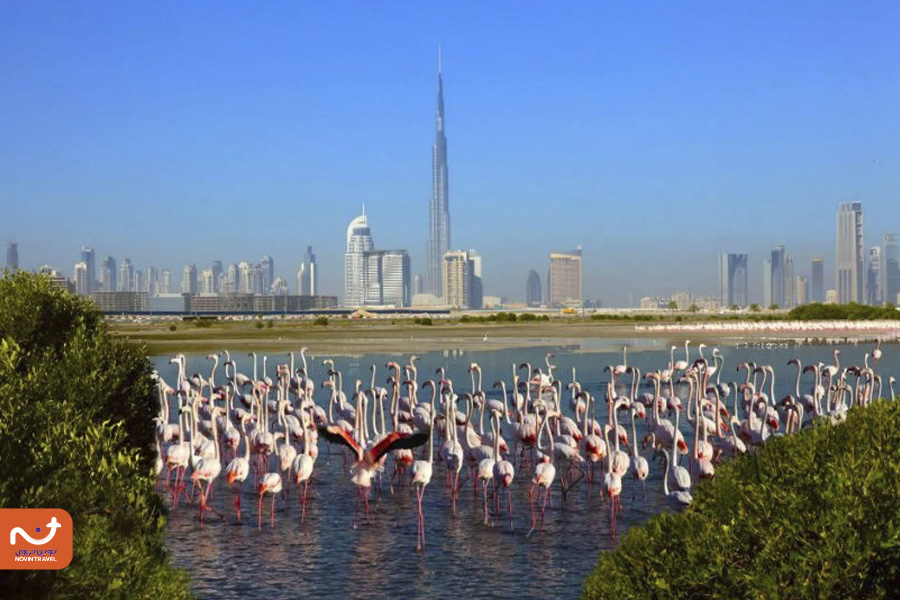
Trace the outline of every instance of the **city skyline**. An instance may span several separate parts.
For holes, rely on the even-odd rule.
[[[34,6],[0,7],[0,13],[17,26],[0,39],[8,92],[0,101],[0,130],[12,143],[2,150],[0,193],[9,207],[0,237],[20,242],[22,266],[31,270],[48,263],[71,275],[78,248],[87,243],[101,255],[171,269],[177,280],[186,261],[200,265],[234,255],[276,257],[276,276],[293,283],[306,244],[317,248],[322,293],[341,294],[342,229],[364,199],[386,246],[409,248],[413,274],[426,272],[427,204],[433,190],[434,52],[440,42],[452,75],[453,248],[477,248],[485,258],[485,293],[520,299],[523,279],[533,264],[543,275],[548,251],[584,242],[584,296],[618,307],[636,298],[688,289],[699,295],[717,295],[716,256],[725,250],[747,253],[750,282],[760,282],[760,260],[776,242],[788,246],[799,275],[816,255],[827,257],[823,288],[834,288],[833,207],[855,198],[865,203],[870,241],[898,229],[893,210],[900,187],[900,151],[890,142],[900,134],[900,94],[891,25],[900,13],[892,4],[875,2],[864,7],[817,6],[812,28],[809,9],[759,4],[686,12],[660,3],[639,8],[580,5],[563,12],[522,7],[511,16],[503,6],[480,7],[480,19],[471,19],[471,6],[410,7],[401,14],[368,6],[336,14],[321,7],[298,8],[275,4],[253,22],[226,5],[204,29],[205,11],[185,6],[176,18],[159,7],[57,7],[51,16]],[[316,49],[336,35],[348,39],[325,58]],[[589,23],[604,22],[607,35],[597,36]],[[759,283],[751,283],[751,301],[760,302]],[[641,245],[628,251],[638,230],[644,233]],[[509,36],[491,35],[501,24]]]

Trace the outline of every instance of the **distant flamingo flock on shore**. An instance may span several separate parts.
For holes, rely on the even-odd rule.
[[[305,349],[274,368],[274,380],[267,375],[269,357],[252,354],[252,377],[239,371],[236,358],[226,351],[208,356],[212,366],[208,376],[187,374],[184,354],[170,359],[178,371],[173,386],[155,372],[161,410],[157,418],[157,473],[175,508],[184,500],[198,503],[201,524],[207,511],[228,519],[207,503],[215,482],[224,482],[234,495],[234,520],[242,522],[241,499],[245,492],[257,496],[257,527],[262,527],[264,497],[271,497],[270,525],[274,528],[276,496],[286,500],[291,483],[297,492],[301,519],[305,521],[309,489],[314,482],[319,439],[343,447],[348,482],[358,489],[353,527],[368,521],[371,488],[414,487],[417,501],[417,549],[426,548],[423,499],[437,464],[442,465],[445,491],[454,510],[460,493],[468,485],[487,526],[506,513],[510,529],[515,528],[512,486],[527,486],[530,500],[530,533],[543,530],[547,503],[557,489],[562,503],[579,483],[590,496],[595,485],[606,503],[613,536],[625,481],[631,480],[631,503],[636,503],[639,483],[642,497],[650,469],[649,457],[661,461],[663,493],[674,509],[692,504],[691,487],[715,476],[715,464],[765,443],[771,436],[790,435],[820,420],[841,422],[851,406],[864,406],[882,394],[882,379],[876,370],[882,353],[878,343],[859,366],[840,366],[840,350],[834,350],[830,363],[803,365],[795,358],[788,363],[795,381],[792,393],[775,398],[775,367],[746,361],[735,366],[738,381],[723,381],[725,358],[715,349],[706,357],[703,343],[693,361],[686,341],[682,351],[672,346],[668,365],[645,374],[627,363],[627,349],[623,349],[621,364],[605,366],[606,380],[594,394],[579,382],[574,367],[567,382],[558,377],[553,353],[546,356],[544,365],[513,364],[508,376],[483,389],[481,368],[475,361],[468,366],[468,382],[458,387],[439,367],[432,378],[421,375],[416,355],[404,365],[388,361],[384,386],[376,384],[378,367],[371,364],[368,385],[357,379],[346,394],[342,374],[328,358],[323,382],[312,380]],[[316,403],[314,391],[328,389],[324,407]],[[681,419],[685,419],[694,435],[682,433]],[[893,376],[887,382],[893,399]]]

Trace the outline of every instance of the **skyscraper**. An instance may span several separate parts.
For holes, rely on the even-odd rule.
[[[347,228],[346,237],[344,297],[344,305],[350,307],[364,305],[366,301],[366,264],[365,253],[374,250],[374,245],[363,206],[363,213],[352,220]]]
[[[197,271],[195,263],[190,263],[184,266],[182,275],[181,292],[183,294],[189,294],[194,295],[198,293],[198,286]]]
[[[223,263],[219,260],[214,260],[211,265],[212,272],[213,276],[213,282],[214,289],[212,290],[216,293],[221,293],[220,287],[220,283],[223,277]]]
[[[548,301],[551,306],[560,306],[568,304],[576,304],[580,306],[582,302],[582,253],[579,245],[573,252],[555,252],[550,254],[550,265],[548,277]]]
[[[133,280],[132,291],[137,292],[146,292],[145,284],[144,273],[141,269],[135,269],[133,273]]]
[[[7,247],[6,258],[6,268],[11,271],[19,269],[19,260],[17,244],[16,242],[10,242]]]
[[[118,290],[117,279],[117,265],[115,260],[112,256],[108,256],[102,261],[100,278],[101,282],[101,290],[107,292],[114,292]]]
[[[133,291],[134,280],[133,273],[134,273],[132,264],[129,258],[125,258],[119,267],[118,279],[116,291],[120,291],[129,292]]]
[[[798,276],[796,279],[796,304],[799,306],[807,304],[809,301],[809,279],[804,276]]]
[[[764,306],[767,307],[773,303],[772,284],[772,263],[770,258],[768,258],[763,260],[763,298]]]
[[[316,256],[313,252],[312,246],[307,246],[307,249],[297,274],[298,295],[316,295],[318,292],[317,280],[318,276],[316,260]]]
[[[771,281],[770,285],[771,295],[771,301],[767,303],[767,306],[774,304],[783,307],[786,305],[785,287],[785,247],[779,244],[771,251],[770,272]]]
[[[900,247],[898,247],[898,234],[888,233],[884,237],[882,259],[884,275],[882,281],[884,292],[884,299],[885,303],[896,305],[898,304],[898,294],[900,294]]]
[[[85,296],[89,294],[89,283],[87,271],[88,271],[87,264],[83,261],[74,264],[73,275],[75,289],[75,293],[81,295]]]
[[[722,307],[729,307],[733,305],[743,307],[748,305],[748,254],[722,253],[719,260],[719,287],[720,303]]]
[[[822,303],[825,301],[824,282],[824,262],[822,258],[818,257],[814,257],[811,262],[811,279],[810,300],[813,302]]]
[[[159,295],[159,273],[156,267],[147,267],[147,291],[149,295],[154,296]]]
[[[171,270],[167,269],[163,269],[161,273],[160,287],[159,292],[161,294],[172,294]]]
[[[483,308],[483,294],[482,271],[482,257],[474,250],[470,249],[468,252],[471,265],[471,285],[468,308],[473,309],[479,309]]]
[[[540,277],[534,268],[529,271],[526,283],[526,304],[529,306],[539,306],[542,302],[542,293]]]
[[[861,202],[842,203],[838,208],[836,234],[836,285],[838,292],[838,303],[854,302],[859,303],[864,301],[863,291],[864,287],[863,260],[864,256],[863,221]]]
[[[435,139],[432,149],[432,192],[429,213],[428,267],[426,275],[426,291],[438,297],[443,296],[443,257],[450,247],[450,226],[447,147],[445,132],[441,55],[439,49],[438,72],[438,89]]]
[[[791,255],[786,252],[784,260],[784,302],[782,306],[788,308],[792,308],[795,304],[796,300],[795,295],[795,284],[793,262]]]
[[[215,280],[214,273],[212,268],[206,268],[201,271],[199,278],[199,293],[203,295],[211,295],[215,294]]]
[[[81,246],[81,262],[84,262],[86,266],[87,288],[85,295],[97,290],[96,289],[95,251],[91,248],[86,246]]]
[[[882,275],[882,250],[881,246],[872,246],[869,251],[869,257],[866,281],[866,303],[872,306],[877,306],[883,304]]]
[[[238,266],[234,263],[230,263],[227,268],[225,273],[224,282],[220,289],[220,293],[228,295],[232,295],[238,293],[239,287],[239,279]]]
[[[409,255],[406,250],[385,250],[381,255],[382,264],[381,268],[382,286],[382,303],[399,307],[409,306],[411,302],[410,280],[411,280]]]
[[[444,303],[451,308],[471,308],[474,264],[468,252],[461,250],[449,251],[445,254],[442,270],[444,295]]]
[[[269,294],[271,291],[271,287],[274,281],[274,261],[270,256],[266,255],[261,260],[259,267],[261,280],[259,286],[260,290],[255,293]]]

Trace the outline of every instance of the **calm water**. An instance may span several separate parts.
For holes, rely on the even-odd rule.
[[[524,598],[574,598],[601,552],[615,546],[608,521],[605,500],[600,499],[596,482],[591,494],[582,480],[562,503],[557,481],[543,532],[526,537],[531,524],[527,490],[534,470],[517,471],[513,492],[515,530],[511,532],[504,511],[491,526],[484,526],[480,502],[474,507],[471,484],[466,485],[453,512],[444,483],[444,466],[437,463],[424,500],[427,547],[423,554],[416,551],[416,506],[414,493],[406,487],[373,486],[371,523],[352,528],[357,491],[350,481],[340,450],[320,440],[305,524],[300,522],[300,502],[296,489],[290,486],[286,500],[276,500],[275,529],[269,527],[270,497],[263,502],[263,530],[256,529],[256,499],[248,476],[242,502],[244,526],[236,525],[233,495],[221,480],[214,487],[211,505],[227,515],[225,522],[211,517],[201,528],[195,507],[182,504],[170,514],[168,546],[176,564],[190,571],[196,593],[202,597],[255,598],[421,597]],[[502,377],[510,384],[513,364],[528,361],[543,366],[546,352],[556,353],[557,377],[568,383],[574,366],[580,380],[597,397],[607,363],[621,363],[621,354],[584,353],[579,346],[460,353],[456,352],[421,354],[419,365],[419,382],[433,376],[435,367],[444,366],[458,393],[469,389],[468,365],[475,360],[483,368],[485,389]],[[829,346],[764,345],[721,349],[726,361],[722,380],[734,378],[736,365],[745,359],[776,366],[776,398],[793,391],[794,369],[785,365],[790,358],[831,364],[833,348],[841,348],[841,365],[860,364],[872,344]],[[651,461],[645,496],[632,501],[631,480],[625,477],[617,534],[665,509],[662,487],[662,463]],[[377,385],[384,385],[387,359],[405,364],[409,355],[367,355],[335,358],[348,395],[356,378],[370,382],[369,365],[378,365]],[[645,370],[664,367],[670,357],[665,343],[650,340],[629,348],[628,363]],[[887,387],[887,375],[900,373],[900,353],[896,345],[886,345],[879,369]],[[202,356],[189,356],[187,372],[209,374],[211,363]],[[176,369],[164,356],[153,360],[168,383],[176,380]],[[319,355],[309,361],[313,379],[318,383],[326,377]],[[233,355],[241,372],[252,375],[252,357]],[[268,373],[272,377],[276,362],[286,362],[285,354],[269,356]],[[318,388],[316,399],[323,406],[329,391]],[[564,411],[571,415],[568,394],[564,395]],[[638,423],[638,436],[643,436],[643,423]],[[606,345],[588,342],[588,349]],[[225,381],[220,367],[217,382]]]

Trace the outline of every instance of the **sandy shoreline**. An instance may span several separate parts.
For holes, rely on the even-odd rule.
[[[485,351],[521,347],[556,346],[574,346],[585,352],[617,351],[623,342],[637,350],[665,348],[670,344],[683,343],[684,339],[730,346],[771,341],[809,342],[814,340],[845,341],[880,339],[896,342],[898,328],[854,328],[852,323],[845,325],[831,323],[814,331],[799,328],[715,331],[698,329],[695,324],[668,324],[665,329],[647,328],[646,324],[597,322],[583,320],[516,323],[455,323],[437,321],[431,326],[416,325],[409,322],[337,320],[320,327],[308,322],[273,322],[272,327],[257,328],[253,322],[223,323],[204,328],[185,322],[177,322],[175,331],[168,330],[171,323],[109,324],[113,333],[145,345],[152,356],[178,352],[195,353],[220,351],[224,348],[235,350],[288,351],[306,347],[316,354],[349,355],[372,353],[402,353],[450,350]]]

